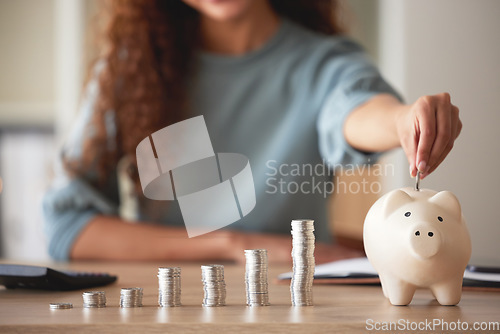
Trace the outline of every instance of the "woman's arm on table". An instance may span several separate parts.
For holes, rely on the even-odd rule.
[[[181,261],[219,259],[230,261],[233,257],[230,246],[233,242],[230,235],[225,231],[219,231],[195,238],[188,238],[184,227],[171,227],[152,224],[126,222],[115,216],[98,215],[87,224],[75,241],[70,255],[71,259],[104,260],[164,260]]]
[[[90,221],[77,238],[71,251],[70,257],[74,260],[119,260],[138,261],[142,260],[159,261],[200,261],[219,260],[244,262],[244,249],[254,249],[263,248],[268,249],[269,262],[291,262],[291,236],[240,232],[229,230],[219,230],[193,238],[187,238],[185,227],[172,227],[150,224],[126,222],[117,217],[100,215]],[[337,245],[329,245],[322,243],[316,243],[315,257],[318,263],[322,263],[345,258],[361,256],[360,252],[347,249]]]

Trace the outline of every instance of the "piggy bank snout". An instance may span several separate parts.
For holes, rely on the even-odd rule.
[[[441,237],[439,231],[435,227],[425,224],[421,224],[423,225],[418,225],[409,230],[410,234],[409,236],[410,240],[410,247],[414,254],[418,257],[422,259],[426,259],[431,257],[435,255],[439,250],[441,246]]]

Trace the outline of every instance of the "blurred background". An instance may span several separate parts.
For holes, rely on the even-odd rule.
[[[471,263],[500,266],[500,221],[496,210],[500,203],[500,177],[496,173],[500,165],[500,109],[498,99],[500,92],[500,44],[497,39],[500,32],[500,0],[342,0],[344,20],[349,23],[350,34],[364,45],[385,76],[402,94],[409,104],[422,95],[447,91],[451,93],[453,103],[459,107],[464,129],[453,151],[438,170],[422,182],[422,187],[438,190],[451,190],[460,198],[472,237],[473,253]],[[51,180],[53,160],[74,119],[88,65],[97,52],[88,39],[102,0],[0,0],[0,173],[2,192],[0,196],[0,257],[24,260],[48,260],[39,201]],[[362,225],[366,212],[376,198],[376,194],[361,195],[343,194],[332,199],[332,226],[341,242],[359,247],[362,236]],[[346,181],[366,178],[383,184],[383,191],[414,184],[408,175],[408,163],[400,149],[387,154],[382,161],[395,166],[394,171],[381,177],[370,175],[345,176]]]

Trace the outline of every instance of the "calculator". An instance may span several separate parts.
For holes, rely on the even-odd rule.
[[[81,289],[106,285],[110,284],[116,281],[118,277],[105,273],[95,273],[72,271],[63,271],[52,269],[47,267],[11,264],[0,264],[0,285],[4,285],[8,289],[13,289],[17,288],[30,289],[55,290],[64,291]]]

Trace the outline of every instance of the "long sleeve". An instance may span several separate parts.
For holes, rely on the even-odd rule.
[[[69,256],[74,241],[90,220],[99,214],[113,215],[117,213],[118,202],[116,177],[111,175],[107,184],[101,189],[94,188],[91,181],[96,179],[95,171],[90,170],[78,178],[70,178],[62,166],[62,156],[56,163],[56,176],[50,188],[44,196],[42,206],[45,223],[45,231],[48,238],[48,247],[49,253],[55,260],[67,260]],[[88,85],[80,107],[79,114],[68,139],[62,150],[61,155],[74,161],[78,161],[81,157],[83,144],[86,138],[93,133],[90,123],[94,110],[95,101],[98,94],[97,80],[93,80]],[[114,135],[112,118],[106,123],[108,136]]]
[[[353,110],[376,95],[384,93],[390,94],[401,100],[400,96],[382,77],[378,70],[370,61],[361,48],[357,44],[346,39],[339,42],[342,46],[336,45],[336,51],[343,50],[343,55],[332,57],[333,62],[324,64],[323,77],[328,76],[324,81],[331,80],[330,89],[323,104],[317,120],[317,128],[319,136],[319,146],[322,157],[332,167],[349,164],[353,165],[376,162],[381,152],[362,152],[353,148],[345,139],[343,128],[346,119]]]

